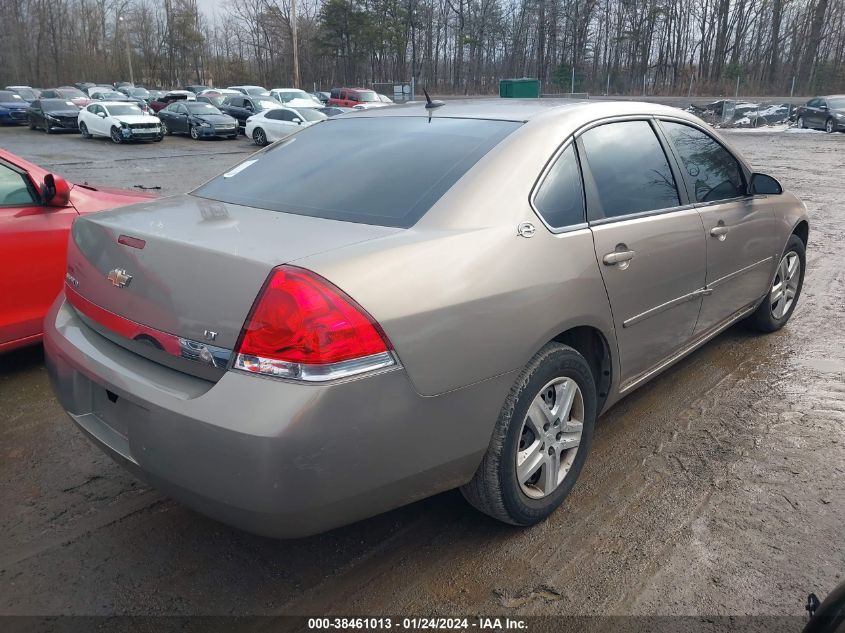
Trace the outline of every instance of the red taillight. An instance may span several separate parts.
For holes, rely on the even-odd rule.
[[[327,380],[382,368],[395,364],[389,341],[375,320],[352,299],[325,279],[307,270],[290,266],[280,266],[272,271],[248,317],[241,335],[235,363],[236,368],[256,373],[307,380]]]

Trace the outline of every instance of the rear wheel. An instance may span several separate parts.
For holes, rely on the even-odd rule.
[[[266,134],[262,128],[256,128],[253,133],[253,139],[256,145],[261,146],[265,146],[267,143],[267,139]]]
[[[793,234],[789,239],[768,293],[756,310],[748,319],[749,324],[758,331],[767,333],[776,331],[783,327],[791,316],[797,304],[803,285],[804,273],[806,264],[804,244],[799,237]]]
[[[797,126],[801,129],[806,129],[806,125],[803,116],[799,116],[797,120]]]
[[[525,526],[542,521],[560,505],[571,490],[584,464],[592,437],[597,413],[596,388],[590,367],[582,355],[572,348],[558,343],[550,343],[538,352],[525,368],[510,393],[499,416],[487,451],[473,479],[460,489],[464,496],[477,509],[503,522]]]
[[[84,139],[88,139],[92,138],[92,137],[87,128],[87,125],[83,122],[82,121],[79,125],[79,129],[81,134]]]
[[[119,129],[116,127],[112,127],[110,133],[110,137],[112,141],[116,144],[121,144],[123,141],[123,139]]]
[[[828,118],[825,124],[825,131],[828,133],[833,133],[835,129],[835,122],[833,118]]]
[[[164,121],[161,121],[160,125],[161,133],[162,136],[167,135],[172,135],[172,132],[168,127]]]

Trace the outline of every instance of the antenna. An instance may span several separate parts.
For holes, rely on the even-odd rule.
[[[445,105],[445,101],[436,100],[432,100],[429,95],[425,87],[424,86],[423,91],[426,98],[426,103],[425,108],[430,111],[437,108],[441,107]]]

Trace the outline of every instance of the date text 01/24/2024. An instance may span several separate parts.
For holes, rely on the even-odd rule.
[[[380,629],[387,630],[395,628],[405,630],[456,630],[465,631],[470,629],[487,630],[523,630],[527,628],[526,621],[519,619],[491,617],[463,618],[428,617],[413,617],[397,619],[387,617],[357,618],[308,618],[308,630],[373,630]]]

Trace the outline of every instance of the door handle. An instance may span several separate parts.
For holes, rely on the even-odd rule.
[[[725,226],[720,224],[710,229],[710,235],[717,238],[721,241],[725,241],[728,231],[729,233],[729,228]]]
[[[615,251],[605,254],[602,260],[604,264],[610,266],[623,263],[626,263],[633,259],[636,251],[630,250],[625,250],[623,251]]]

